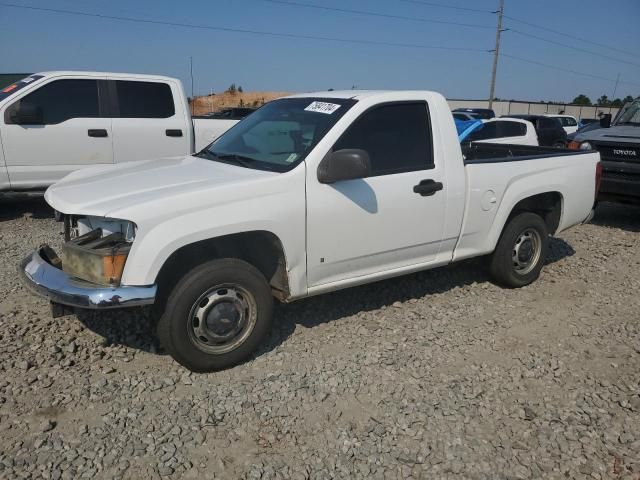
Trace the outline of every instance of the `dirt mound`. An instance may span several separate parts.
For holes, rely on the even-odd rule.
[[[274,99],[289,95],[287,92],[264,92],[259,91],[255,92],[226,92],[210,95],[195,97],[191,105],[192,115],[202,115],[212,111],[218,111],[225,108],[236,107],[258,107],[265,103]]]

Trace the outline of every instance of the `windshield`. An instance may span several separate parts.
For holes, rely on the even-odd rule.
[[[245,167],[283,172],[292,169],[303,160],[310,151],[324,136],[329,130],[357,101],[351,99],[321,98],[289,98],[272,101],[248,116],[197,155],[203,158],[235,164]]]
[[[620,113],[616,118],[615,125],[640,125],[640,99],[636,99],[636,100],[625,105]]]
[[[17,82],[11,84],[5,87],[0,90],[0,101],[1,101],[14,94],[21,89],[34,81],[39,79],[43,77],[43,75],[32,75]]]

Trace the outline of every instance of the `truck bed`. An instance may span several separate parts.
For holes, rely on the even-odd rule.
[[[592,151],[578,151],[546,147],[482,143],[462,144],[466,184],[467,198],[464,219],[459,242],[456,248],[454,260],[490,253],[493,249],[511,212],[522,199],[534,197],[543,217],[550,203],[560,202],[560,213],[549,233],[555,234],[588,219],[595,199],[595,180],[596,164],[600,161],[599,153]],[[540,197],[539,192],[547,192]]]
[[[517,160],[526,160],[538,158],[544,158],[587,154],[593,152],[541,146],[518,145],[491,143],[472,142],[461,145],[464,161],[465,164],[478,163],[495,163],[512,161]]]

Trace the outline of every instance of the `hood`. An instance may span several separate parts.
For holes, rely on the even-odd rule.
[[[626,125],[622,125],[618,126],[614,125],[608,128],[600,128],[576,134],[574,140],[579,142],[586,141],[595,141],[640,144],[640,126]]]
[[[160,210],[166,215],[170,210],[177,214],[181,210],[193,205],[192,201],[197,197],[199,201],[229,201],[241,192],[251,191],[251,189],[237,188],[239,184],[247,185],[255,182],[268,181],[281,174],[246,168],[191,156],[183,157],[139,161],[110,166],[103,166],[79,170],[67,176],[59,182],[49,187],[45,194],[46,201],[55,209],[66,214],[75,214],[122,218],[134,221],[142,215],[149,216]]]

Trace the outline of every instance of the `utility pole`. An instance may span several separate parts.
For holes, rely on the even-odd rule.
[[[190,61],[190,68],[191,88],[191,97],[193,100],[194,96],[194,89],[193,70],[193,57],[191,56],[189,57]]]
[[[502,24],[504,8],[504,0],[500,0],[500,5],[499,9],[496,13],[498,14],[498,19],[496,35],[496,42],[494,51],[494,55],[491,82],[488,108],[491,109],[493,105],[493,100],[495,96],[495,87],[497,68],[499,55],[500,41],[502,31]]]
[[[620,75],[620,73],[618,73],[615,84],[611,101],[615,100],[615,97],[619,81]]]

